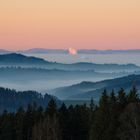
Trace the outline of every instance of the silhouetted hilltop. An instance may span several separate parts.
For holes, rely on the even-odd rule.
[[[9,53],[11,54],[6,54],[0,55],[0,64],[17,64],[15,63],[19,64],[17,63],[24,64],[45,64],[50,62],[44,60],[44,59],[33,57],[29,57],[21,54],[13,53]]]

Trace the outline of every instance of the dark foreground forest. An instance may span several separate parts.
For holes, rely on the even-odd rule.
[[[42,94],[35,91],[18,91],[0,87],[0,115],[5,109],[8,112],[17,112],[18,108],[21,107],[26,110],[28,106],[28,104],[36,104],[38,106],[42,106],[40,107],[46,108],[46,105],[47,107],[49,101],[52,99],[54,99],[58,107],[62,104],[60,100],[57,99],[57,98],[46,93],[47,94],[43,95]]]
[[[46,109],[43,109],[40,105],[40,107],[35,104],[29,104],[26,110],[21,107],[14,113],[9,113],[6,111],[3,112],[0,117],[0,140],[140,140],[140,100],[138,96],[137,91],[134,86],[127,95],[122,88],[117,94],[113,91],[109,94],[105,89],[103,93],[98,105],[95,105],[93,100],[91,100],[90,106],[86,106],[86,104],[66,107],[64,103],[59,109],[56,105],[55,100],[51,99]]]

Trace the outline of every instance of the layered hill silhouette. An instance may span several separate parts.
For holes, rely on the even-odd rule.
[[[52,69],[69,70],[86,70],[103,71],[109,72],[124,71],[135,71],[140,70],[140,67],[136,65],[132,64],[121,65],[117,64],[99,64],[82,62],[69,64],[64,64],[60,63],[52,62],[47,61],[41,58],[34,57],[22,55],[23,54],[12,53],[8,53],[10,54],[4,54],[0,55],[0,66],[21,66],[32,67],[36,67],[40,68],[40,67],[48,69]]]
[[[13,89],[22,90],[27,90],[29,89],[36,90],[43,93],[53,88],[62,87],[75,84],[84,81],[90,81],[94,82],[99,81],[106,79],[111,79],[129,75],[134,74],[140,74],[140,67],[136,65],[132,64],[121,65],[115,64],[102,64],[88,63],[78,62],[80,63],[65,64],[53,62],[50,62],[44,59],[15,53],[8,53],[10,54],[6,54],[0,55],[0,85],[4,87],[15,88]],[[72,91],[71,96],[73,96],[73,92]],[[85,92],[89,91],[86,90]],[[81,95],[83,92],[82,90]],[[76,94],[75,97],[73,98],[76,98]]]

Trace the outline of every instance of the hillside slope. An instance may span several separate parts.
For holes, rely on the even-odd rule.
[[[127,92],[134,84],[139,90],[140,84],[140,75],[132,75],[124,77],[108,80],[106,80],[98,82],[84,82],[74,85],[66,87],[58,88],[51,91],[52,94],[62,99],[80,99],[85,100],[89,99],[93,97],[94,99],[98,99],[100,96],[102,92],[105,88],[109,91],[111,91],[113,89],[117,91],[121,88],[124,88]]]

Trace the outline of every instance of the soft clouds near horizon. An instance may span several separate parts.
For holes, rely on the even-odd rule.
[[[63,0],[4,0],[0,2],[0,48],[15,50],[23,49],[34,48],[71,48],[102,49],[127,49],[140,48],[140,0],[69,0],[71,1]]]

